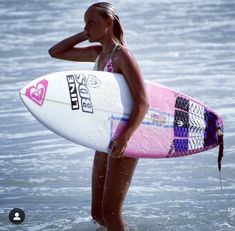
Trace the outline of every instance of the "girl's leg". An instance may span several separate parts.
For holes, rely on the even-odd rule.
[[[91,214],[94,220],[98,222],[101,225],[105,226],[105,223],[103,217],[102,206],[102,202],[104,187],[106,171],[107,161],[107,155],[106,153],[98,152],[98,150],[95,154],[93,165],[92,174],[92,197]]]
[[[122,208],[127,192],[129,188],[134,171],[138,161],[138,159],[131,158],[127,158],[115,159],[108,156],[106,177],[105,181],[103,199],[103,216],[108,229],[108,231],[125,231],[125,223],[122,214]]]

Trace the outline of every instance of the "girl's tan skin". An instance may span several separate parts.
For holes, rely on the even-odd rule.
[[[129,52],[127,48],[123,45],[119,44],[119,49],[117,49],[112,58],[113,67],[113,71],[124,75],[134,99],[134,107],[128,124],[120,136],[114,140],[110,146],[110,155],[96,151],[94,159],[92,177],[92,217],[100,224],[107,227],[108,231],[119,231],[126,230],[126,226],[122,214],[122,208],[138,159],[124,157],[125,149],[130,138],[142,121],[148,108],[148,103],[142,76],[139,68],[134,58]],[[85,27],[83,31],[68,38],[60,42],[49,49],[49,53],[52,57],[67,60],[82,62],[94,62],[99,54],[101,53],[98,66],[98,70],[104,70],[104,67],[108,60],[110,54],[117,42],[113,32],[113,17],[104,17],[101,13],[99,8],[92,6],[85,12]],[[74,47],[78,44],[87,40],[90,42],[99,42],[101,45],[90,46],[86,47]]]

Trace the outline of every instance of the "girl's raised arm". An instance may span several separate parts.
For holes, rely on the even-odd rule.
[[[72,61],[83,62],[94,62],[97,56],[100,52],[101,50],[101,46],[97,45],[96,46],[80,47],[74,47],[78,44],[87,40],[88,39],[86,33],[83,31],[65,39],[51,47],[48,52],[49,53],[51,57],[61,59]]]

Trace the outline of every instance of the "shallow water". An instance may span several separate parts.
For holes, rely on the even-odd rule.
[[[90,219],[90,199],[91,195],[90,182],[91,169],[94,152],[65,140],[52,133],[35,120],[21,103],[18,92],[25,84],[41,75],[61,70],[80,69],[91,69],[93,64],[68,62],[52,59],[46,54],[50,46],[64,38],[81,31],[84,25],[83,16],[86,9],[93,1],[62,0],[58,3],[50,0],[11,1],[0,0],[0,53],[0,65],[1,69],[0,82],[0,222],[1,230],[73,230],[90,231],[100,229]],[[122,1],[112,1],[118,9],[121,20],[125,29],[128,46],[140,65],[144,78],[158,82],[183,92],[209,105],[223,116],[225,128],[225,155],[223,161],[223,184],[230,211],[231,222],[235,223],[235,157],[234,153],[235,109],[234,77],[235,65],[235,2],[227,0],[208,1],[178,0],[147,0],[143,2],[138,0]],[[124,215],[132,231],[171,231],[175,230],[184,231],[229,231],[235,229],[226,223],[225,203],[220,190],[217,167],[217,148],[198,155],[175,159],[148,160],[140,159],[124,207]],[[14,207],[22,208],[26,214],[26,220],[19,226],[11,224],[8,219],[8,212]]]

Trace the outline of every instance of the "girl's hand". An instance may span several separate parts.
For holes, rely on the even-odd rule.
[[[113,140],[109,148],[109,154],[110,154],[112,158],[122,158],[124,154],[127,144],[128,140],[125,137],[121,136]]]

